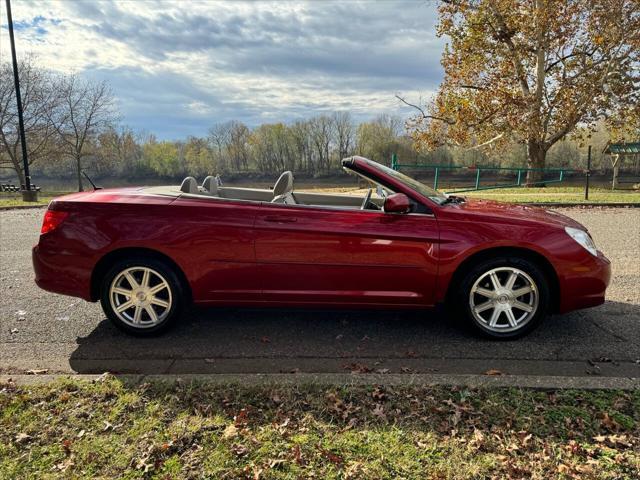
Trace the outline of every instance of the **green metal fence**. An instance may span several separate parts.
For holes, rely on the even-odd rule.
[[[563,182],[566,175],[575,174],[586,174],[585,170],[566,168],[544,168],[538,169],[534,168],[516,167],[462,166],[452,166],[425,164],[400,164],[397,159],[397,155],[393,154],[392,158],[391,166],[395,171],[404,168],[428,170],[434,170],[434,177],[433,188],[438,189],[441,171],[470,171],[475,172],[475,185],[448,191],[447,193],[452,193],[495,189],[519,187],[524,185],[528,172],[533,171],[542,172],[543,175],[553,174],[553,178],[532,182],[525,182],[529,186],[541,186]],[[483,172],[514,173],[516,177],[515,182],[489,185],[481,185]]]

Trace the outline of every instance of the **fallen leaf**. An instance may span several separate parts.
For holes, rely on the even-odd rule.
[[[300,465],[304,465],[304,461],[302,457],[300,446],[301,445],[296,444],[293,449],[293,453],[296,464]]]
[[[599,416],[601,420],[601,424],[607,429],[616,431],[620,429],[620,424],[617,422],[612,418],[610,416],[607,412],[602,412]]]
[[[378,403],[378,405],[377,403],[372,411],[373,415],[382,419],[386,419],[386,414],[385,414],[383,405]]]
[[[350,370],[352,374],[361,373],[369,373],[372,371],[371,368],[366,365],[357,363],[350,363],[352,364],[345,365],[342,367],[346,370]]]
[[[26,371],[26,374],[31,375],[35,375],[46,374],[48,371],[48,369],[32,369]]]
[[[246,409],[242,408],[234,418],[234,422],[235,426],[239,426],[246,425],[247,423],[248,413]]]
[[[387,396],[384,390],[380,387],[375,387],[372,393],[372,398],[376,400],[381,401],[386,400]]]
[[[269,467],[272,469],[278,468],[285,464],[286,462],[286,460],[282,459],[274,459],[269,462]]]
[[[63,449],[65,453],[65,454],[69,455],[71,452],[71,446],[73,442],[69,439],[65,439],[62,443]]]
[[[497,369],[490,369],[485,372],[484,371],[484,375],[493,376],[498,376],[503,375],[503,372]]]
[[[328,460],[337,465],[342,465],[340,464],[344,463],[344,459],[340,456],[331,452],[331,451],[324,449],[320,446],[316,447]]]
[[[228,439],[236,437],[238,434],[238,428],[233,424],[229,424],[225,429],[222,436],[224,439]]]
[[[518,433],[518,435],[522,444],[522,445],[526,447],[533,436],[531,433],[527,433],[526,431],[522,431]]]
[[[22,433],[18,433],[15,437],[15,442],[19,444],[24,443],[25,443],[32,438],[30,435],[20,432]]]
[[[235,455],[239,456],[243,456],[247,454],[248,452],[248,448],[243,445],[239,444],[236,444],[232,445],[231,450]]]
[[[271,342],[270,338],[266,336],[262,336],[260,340],[263,343],[269,343]]]

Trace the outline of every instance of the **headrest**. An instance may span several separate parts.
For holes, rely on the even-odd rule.
[[[186,193],[199,193],[197,182],[195,178],[191,177],[186,177],[183,181],[180,187],[180,191]]]
[[[274,186],[273,191],[274,197],[288,193],[293,190],[293,186],[294,178],[291,171],[285,171],[278,179]]]
[[[212,176],[207,176],[204,180],[202,186],[203,190],[211,195],[217,196],[218,194],[218,182],[216,178]]]

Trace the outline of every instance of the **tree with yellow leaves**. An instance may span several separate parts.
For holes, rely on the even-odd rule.
[[[601,119],[605,119],[614,132],[637,127],[640,110],[640,1],[633,0],[452,0],[440,3],[438,33],[450,38],[441,60],[446,75],[435,97],[424,107],[413,105],[401,98],[406,103],[417,108],[419,113],[408,124],[419,148],[432,148],[445,144],[474,147],[491,145],[496,148],[517,141],[527,146],[528,168],[543,168],[549,147],[579,129],[586,132]],[[532,183],[541,177],[538,172],[530,172],[527,182]]]

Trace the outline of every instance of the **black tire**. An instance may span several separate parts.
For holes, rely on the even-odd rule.
[[[452,307],[457,319],[461,320],[476,333],[484,337],[499,340],[507,340],[516,339],[526,335],[539,326],[546,317],[549,309],[550,297],[548,280],[543,270],[533,261],[523,258],[510,256],[490,258],[479,262],[471,267],[461,278],[460,283],[451,299],[453,303]],[[533,294],[537,296],[537,307],[528,312],[515,308],[511,311],[524,316],[522,326],[504,325],[509,322],[506,312],[498,315],[500,324],[491,328],[487,317],[494,313],[491,306],[484,315],[472,312],[471,290],[480,279],[488,279],[484,276],[497,269],[503,287],[506,282],[505,277],[511,274],[504,269],[513,268],[525,273],[526,276],[519,274],[517,278],[525,287],[528,281],[533,281],[535,288],[530,297],[526,295],[518,298],[534,303]],[[479,283],[477,287],[493,288],[493,284],[485,283],[484,285]],[[473,300],[482,299],[485,295],[474,294]],[[510,301],[501,295],[495,302]],[[475,317],[478,315],[488,321],[483,322]],[[495,331],[500,328],[511,329],[506,331]]]
[[[185,289],[179,277],[172,266],[165,262],[156,258],[137,256],[116,261],[103,277],[100,288],[100,301],[104,312],[117,328],[129,334],[144,337],[154,336],[164,332],[175,324],[182,314],[185,303]],[[136,311],[137,307],[133,306],[124,311],[121,318],[114,308],[111,289],[113,283],[117,276],[121,280],[121,274],[129,269],[133,269],[131,273],[138,282],[142,273],[137,270],[149,269],[151,278],[150,282],[157,281],[156,285],[161,285],[160,278],[166,282],[168,287],[157,293],[158,300],[170,303],[168,307],[147,304],[141,308],[142,312],[139,318],[138,327],[125,320],[126,316],[137,316],[129,312]],[[152,307],[159,320],[155,323],[148,311],[148,307]],[[124,301],[128,297],[117,297],[114,301],[120,299]],[[143,297],[145,301],[151,296]]]

